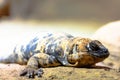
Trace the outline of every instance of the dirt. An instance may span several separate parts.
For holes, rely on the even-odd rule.
[[[43,76],[38,78],[36,75],[35,79],[29,79],[25,77],[20,77],[19,75],[20,71],[24,69],[26,67],[21,65],[15,64],[0,64],[0,80],[119,80],[120,78],[120,72],[113,70],[98,69],[94,68],[81,68],[67,67],[59,66],[61,67],[46,68],[42,69],[44,70],[44,72]]]

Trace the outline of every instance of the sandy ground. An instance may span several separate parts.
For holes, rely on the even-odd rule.
[[[46,68],[44,68],[44,72],[43,76],[39,78],[37,77],[34,78],[36,79],[29,79],[25,77],[20,77],[19,75],[20,71],[24,69],[25,67],[26,66],[22,66],[17,64],[0,64],[0,80],[120,80],[120,72],[118,72],[113,70],[97,69],[93,68],[91,69],[85,68],[81,68],[65,67],[60,66],[62,67]]]

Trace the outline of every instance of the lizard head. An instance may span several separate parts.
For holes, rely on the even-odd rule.
[[[86,45],[86,49],[87,49],[89,54],[96,57],[101,58],[107,58],[109,56],[109,52],[107,48],[103,45],[102,44],[102,43],[97,40],[94,40],[90,42]]]
[[[68,58],[70,59],[67,59],[72,61],[68,61],[72,63],[78,62],[79,65],[82,66],[92,65],[98,62],[101,62],[102,61],[109,56],[109,52],[107,48],[100,42],[97,40],[92,40],[88,38],[76,38],[76,40],[75,38],[71,44],[73,45],[71,45],[71,49],[69,53],[70,54]]]

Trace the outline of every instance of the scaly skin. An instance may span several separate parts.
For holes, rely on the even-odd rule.
[[[40,76],[42,76],[43,72],[44,71],[40,68],[46,67],[61,66],[81,67],[89,67],[95,64],[95,63],[103,61],[103,60],[109,56],[109,51],[97,40],[92,40],[88,38],[86,38],[74,37],[69,34],[61,33],[50,33],[45,36],[36,37],[32,40],[26,45],[23,45],[19,46],[19,45],[14,48],[13,54],[11,54],[9,58],[1,62],[7,63],[12,62],[22,64],[26,64],[27,62],[27,66],[20,74],[20,76],[25,76],[25,75],[29,77],[30,78],[34,78],[35,75]]]

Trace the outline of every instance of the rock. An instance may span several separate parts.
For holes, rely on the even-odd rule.
[[[120,21],[115,21],[117,22],[112,22],[105,25],[96,31],[92,38],[100,40],[102,42],[103,42],[104,45],[109,49],[110,53],[110,54],[109,58],[104,61],[104,63],[114,68],[120,68]]]
[[[106,71],[103,69],[98,69],[94,68],[90,69],[91,68],[87,69],[89,68],[80,68],[68,67],[64,67],[60,66],[58,67],[44,68],[44,73],[42,77],[38,77],[36,76],[34,80],[119,80],[120,78],[120,73],[117,72],[113,70],[107,71]],[[25,77],[20,77],[19,75],[20,71],[24,69],[25,67],[26,66],[15,64],[10,64],[9,66],[6,64],[0,64],[0,80],[32,80]],[[2,67],[1,69],[1,66],[4,66],[4,68]]]

